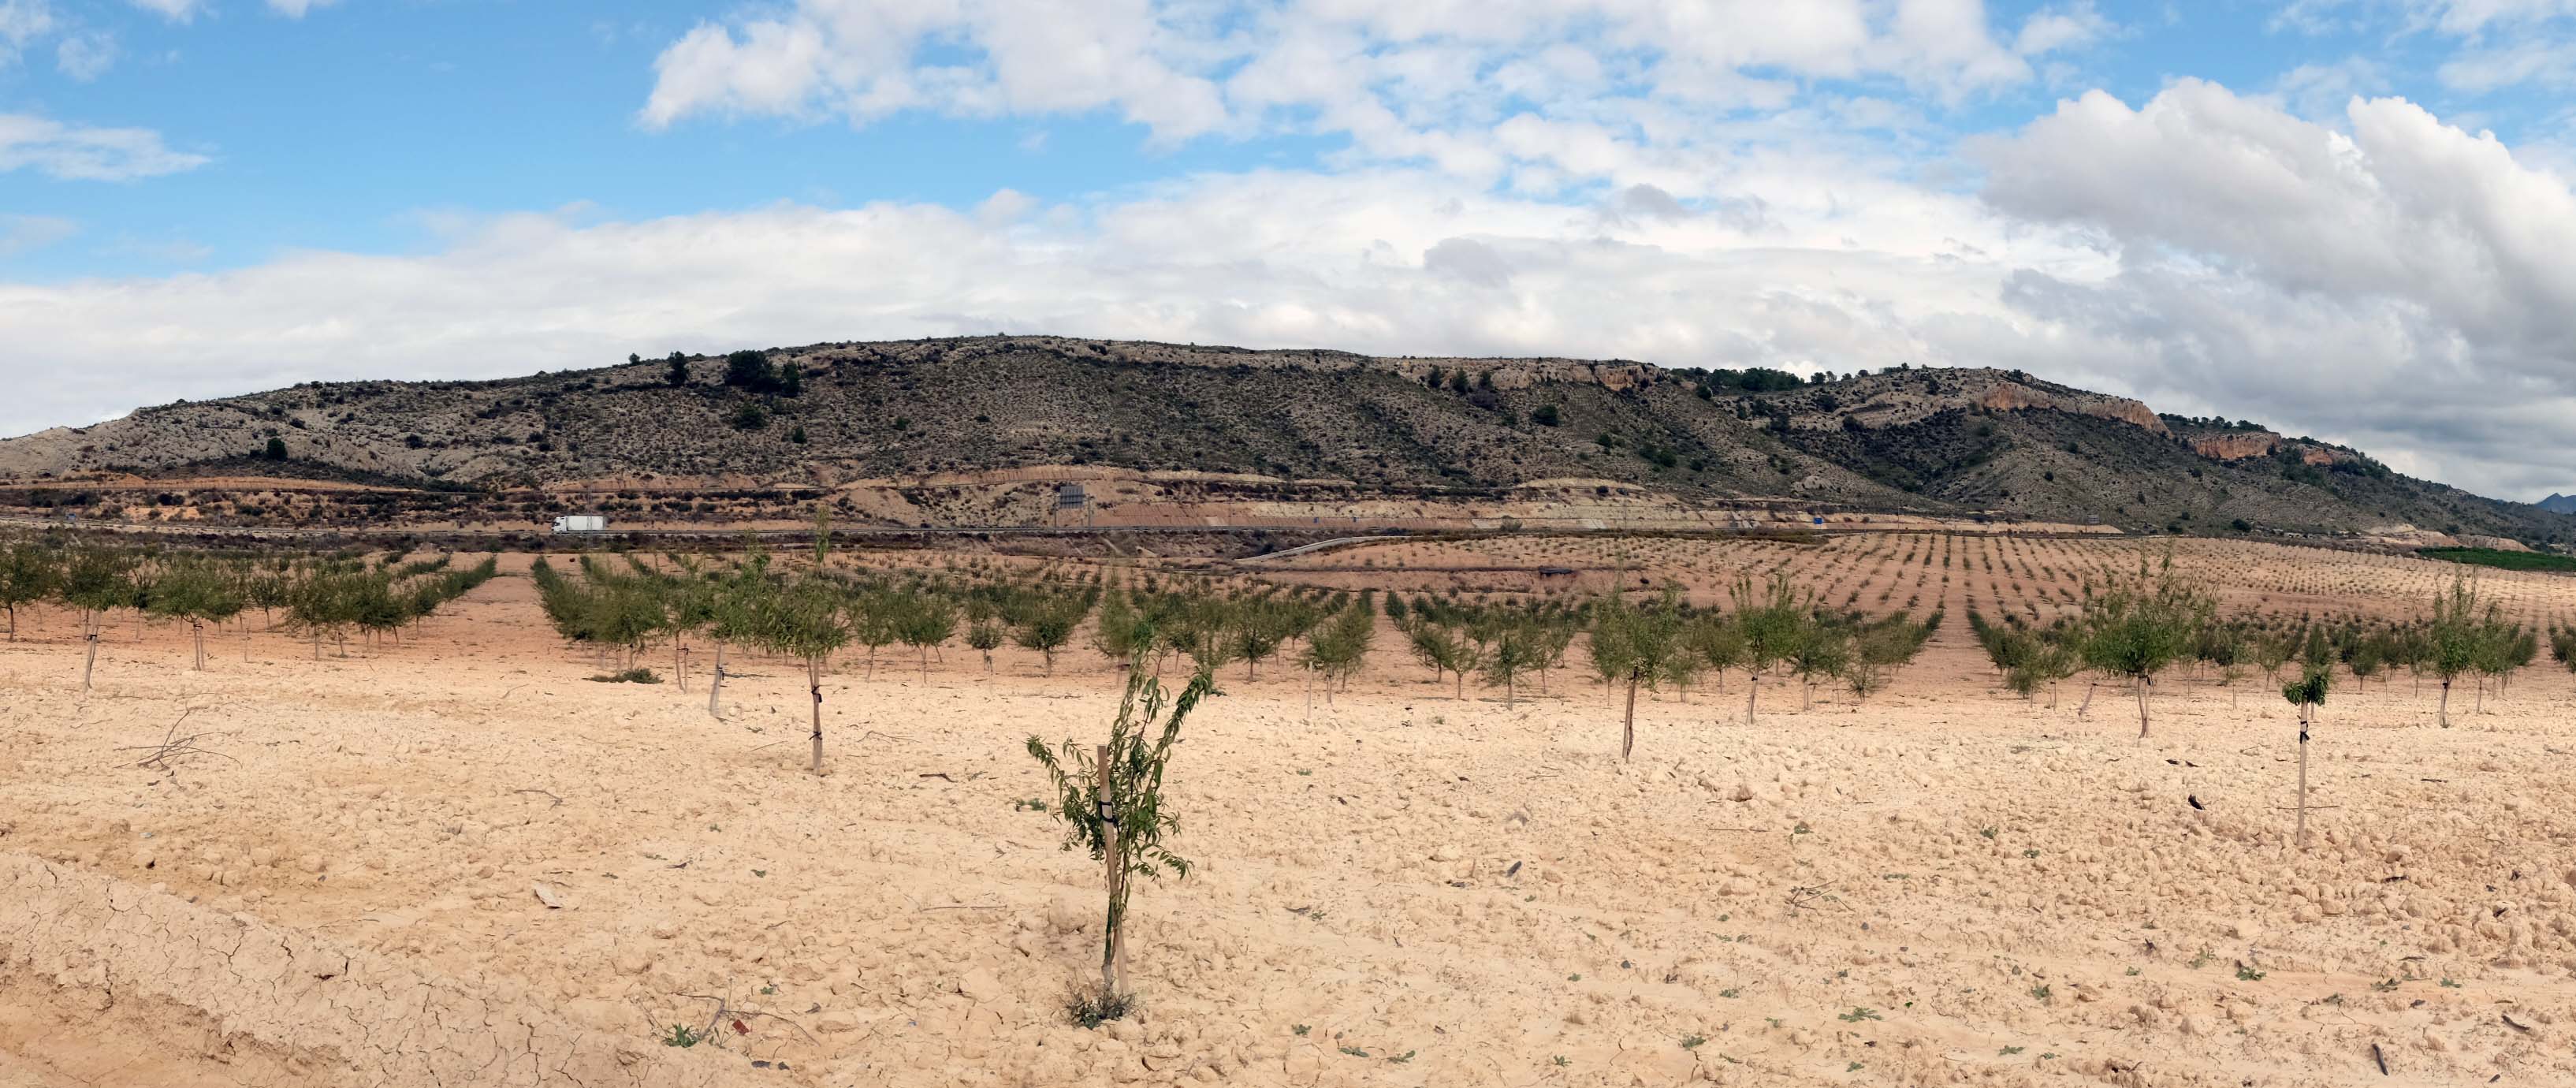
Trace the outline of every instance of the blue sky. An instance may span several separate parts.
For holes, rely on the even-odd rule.
[[[1392,7],[1345,0],[785,0],[737,5],[437,0],[0,0],[0,325],[16,326],[33,393],[0,409],[0,434],[95,420],[144,404],[324,377],[493,375],[592,364],[636,351],[1008,329],[1393,351],[1618,355],[1686,365],[2014,365],[2188,412],[2249,416],[2382,452],[2401,467],[2520,498],[2576,487],[2576,467],[2491,434],[2500,420],[2576,441],[2576,289],[2549,270],[2576,160],[2576,0],[2215,0],[2163,2],[1432,0]]]

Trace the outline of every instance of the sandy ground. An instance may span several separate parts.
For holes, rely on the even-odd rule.
[[[994,676],[958,646],[924,676],[907,657],[845,662],[827,686],[828,776],[805,774],[800,684],[783,662],[739,661],[722,722],[707,715],[701,649],[692,688],[587,683],[596,663],[546,633],[525,579],[499,579],[400,645],[319,660],[284,635],[221,633],[210,671],[188,671],[184,630],[112,622],[93,693],[80,693],[73,617],[39,613],[0,664],[0,1086],[446,1084],[1983,1084],[2244,1085],[2576,1083],[2576,681],[2538,667],[2445,731],[2407,679],[2334,693],[2314,745],[2311,849],[2288,851],[2295,715],[2264,682],[2167,681],[2143,744],[2129,702],[2107,689],[2079,719],[2080,679],[2054,708],[1998,693],[1955,618],[1923,659],[1867,706],[1773,681],[1748,728],[1741,685],[1641,703],[1638,759],[1617,759],[1618,724],[1603,690],[1560,672],[1541,699],[1451,698],[1382,634],[1371,673],[1310,717],[1299,677],[1235,671],[1190,726],[1170,783],[1194,875],[1139,891],[1129,967],[1145,1011],[1100,1033],[1066,1025],[1059,995],[1096,969],[1100,873],[1020,801],[1045,793],[1022,742],[1105,733],[1116,677],[1087,650],[1044,678],[1033,655],[1003,650]],[[2282,585],[2382,576],[2319,553]],[[212,754],[138,767],[174,726]],[[716,1039],[684,1050],[656,1038],[713,1019]]]

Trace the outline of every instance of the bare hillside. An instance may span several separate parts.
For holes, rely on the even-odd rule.
[[[1755,499],[1938,516],[1989,516],[2202,532],[2452,533],[2546,546],[2576,539],[2576,518],[2394,475],[2363,453],[2157,415],[2148,405],[1992,369],[1897,370],[1814,384],[1775,372],[1671,369],[1627,361],[1386,357],[1031,336],[834,344],[624,364],[499,381],[318,383],[213,401],[156,406],[108,423],[0,441],[0,476],[24,483],[288,476],[466,493],[604,485],[674,491],[841,485],[1068,466],[1141,472],[1195,472],[1361,492],[1476,496],[1537,483],[1634,485],[1692,503]]]

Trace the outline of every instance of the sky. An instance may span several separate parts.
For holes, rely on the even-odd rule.
[[[1844,372],[1892,365],[1993,366],[2364,448],[2403,471],[2526,502],[2576,484],[2576,0],[1081,0],[623,0],[0,0],[0,435],[97,422],[143,406],[326,379],[500,377],[667,354],[844,340],[1012,332],[1410,354],[1548,355]]]

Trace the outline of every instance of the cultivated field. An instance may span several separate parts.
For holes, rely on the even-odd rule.
[[[1091,1031],[1066,1022],[1064,994],[1100,968],[1101,863],[1068,850],[1026,739],[1104,741],[1124,681],[1083,631],[1053,662],[1005,641],[986,664],[959,636],[924,665],[910,648],[841,650],[822,684],[826,774],[808,774],[804,663],[732,650],[719,718],[708,714],[706,640],[695,638],[684,692],[667,641],[646,652],[663,684],[596,683],[602,655],[557,638],[523,555],[394,640],[336,648],[247,619],[209,629],[199,671],[188,626],[111,613],[86,693],[81,614],[35,606],[0,660],[0,1086],[259,1084],[1052,1085],[2108,1084],[2113,1085],[2576,1084],[2576,679],[2546,656],[2436,723],[2433,680],[2340,677],[2313,733],[2308,848],[2291,849],[2298,712],[2259,668],[2231,682],[2185,663],[2157,684],[2151,738],[2108,697],[2080,716],[2085,676],[2028,701],[2005,690],[1963,617],[2071,618],[2094,587],[2166,554],[2160,542],[1892,534],[1794,541],[1540,537],[1374,543],[1245,566],[1216,580],[1501,600],[1681,585],[1692,603],[1724,608],[1737,575],[1781,573],[1833,609],[1949,617],[1887,687],[1868,698],[1775,675],[1748,727],[1740,671],[1638,697],[1635,758],[1620,759],[1620,704],[1576,648],[1540,691],[1434,679],[1386,619],[1351,686],[1328,696],[1284,656],[1249,679],[1238,661],[1188,722],[1165,788],[1191,875],[1141,886],[1126,937],[1139,1013]],[[2458,569],[2442,563],[2255,543],[2186,540],[2171,554],[2232,613],[2332,622],[2420,615]],[[2485,570],[2478,584],[2508,622],[2543,631],[2576,621],[2576,578]],[[940,553],[838,555],[848,568],[941,566]]]

